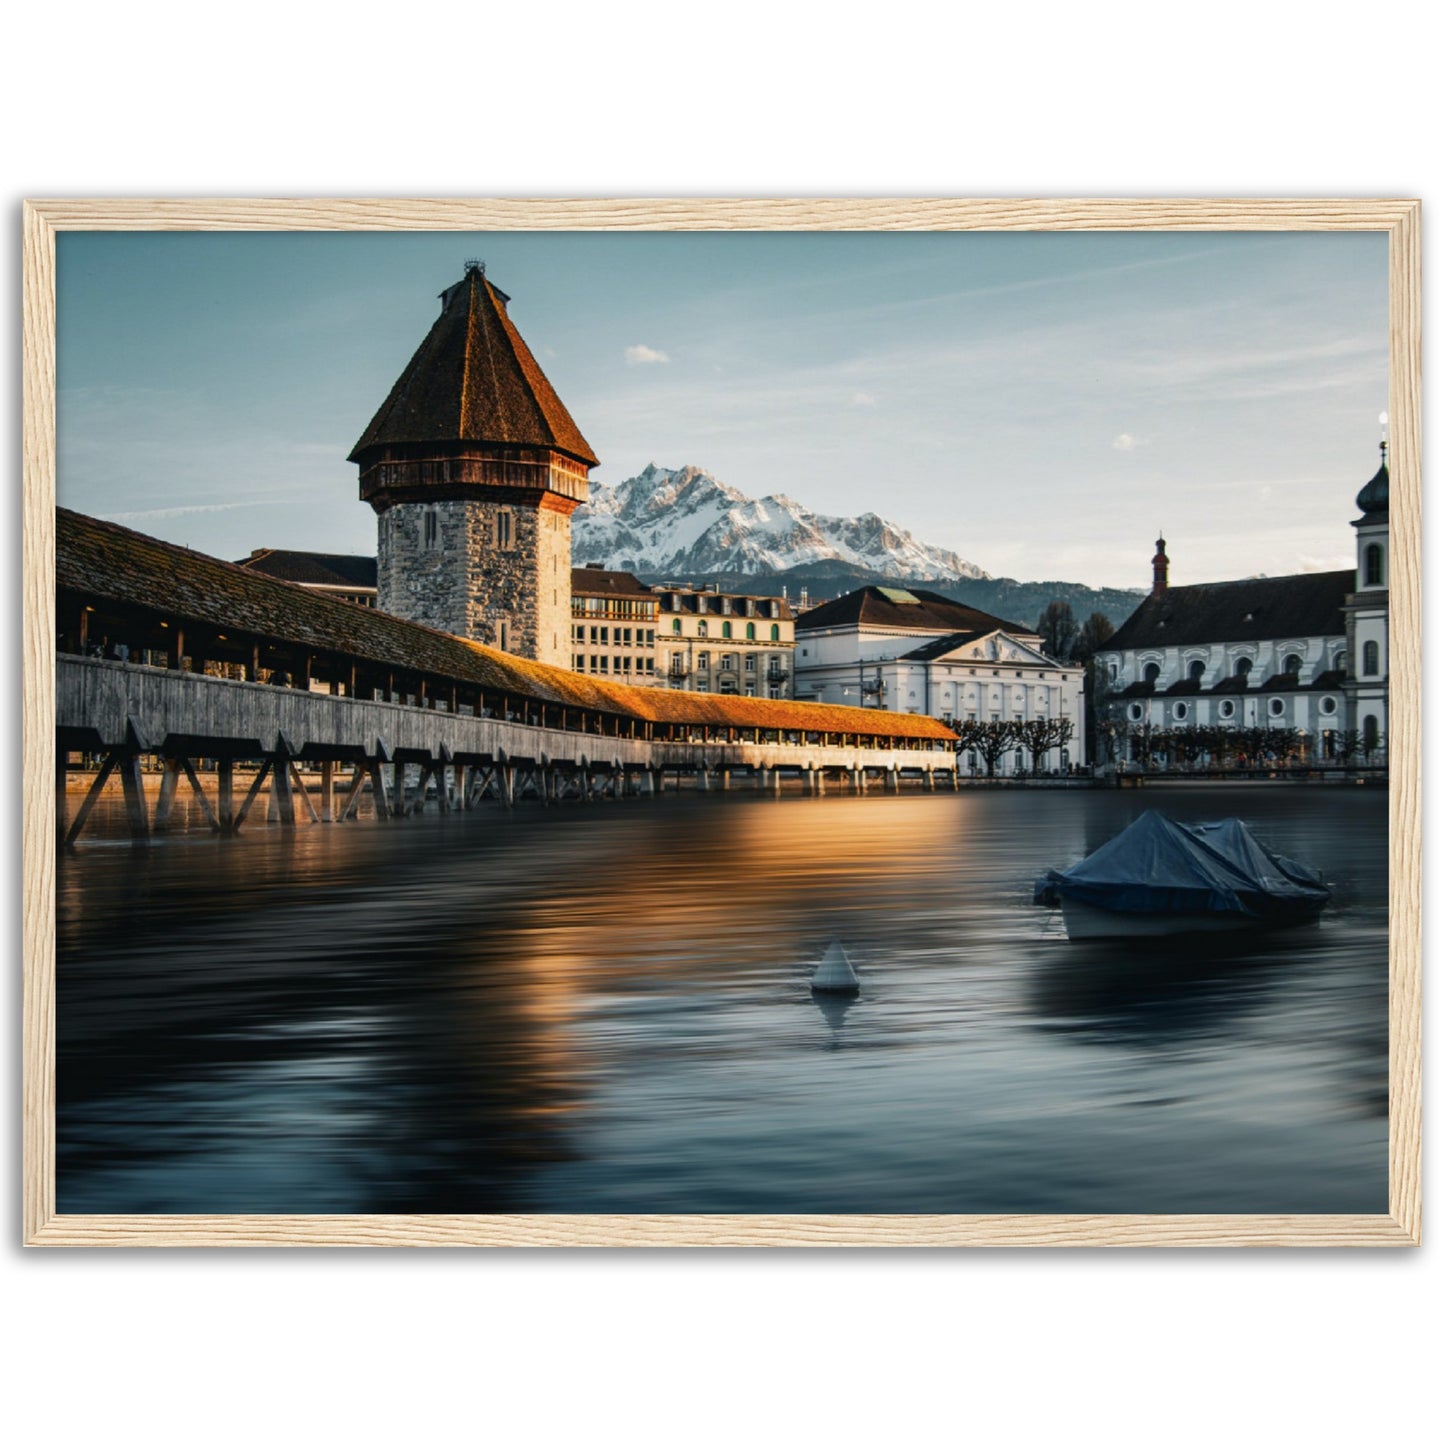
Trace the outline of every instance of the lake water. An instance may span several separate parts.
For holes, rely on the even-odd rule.
[[[139,848],[91,834],[58,868],[58,1204],[61,1212],[1382,1212],[1386,1209],[1387,813],[1383,789],[1255,784],[1128,791],[995,791],[809,798],[733,792],[412,818],[398,825],[255,826],[230,842],[192,831]],[[1082,857],[1151,805],[1183,819],[1241,815],[1270,847],[1322,868],[1337,895],[1318,926],[1208,949],[1068,943],[1057,914],[1030,906],[1034,876]],[[847,945],[864,985],[856,1000],[819,1001],[807,987],[811,968],[832,938]]]

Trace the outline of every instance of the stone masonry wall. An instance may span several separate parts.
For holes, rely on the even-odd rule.
[[[570,516],[521,504],[468,499],[392,505],[378,517],[378,608],[390,614],[506,650],[516,655],[564,667],[569,665],[570,607]],[[499,522],[504,515],[510,522],[510,544],[498,544]],[[434,531],[429,533],[427,514],[434,516]]]

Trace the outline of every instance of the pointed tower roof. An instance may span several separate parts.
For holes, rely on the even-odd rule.
[[[358,462],[372,448],[397,444],[464,443],[545,447],[566,453],[593,467],[598,461],[506,312],[508,296],[487,280],[481,264],[471,263],[461,281],[441,293],[442,312],[348,458]]]

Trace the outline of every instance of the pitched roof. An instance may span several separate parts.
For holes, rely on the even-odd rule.
[[[703,591],[655,586],[651,590],[657,595],[660,613],[763,619],[772,621],[793,619],[794,614],[787,599],[777,594],[755,594]],[[746,609],[749,602],[757,604],[775,604],[776,611],[755,609],[750,615]]]
[[[506,312],[507,296],[486,279],[479,266],[469,266],[463,279],[443,292],[441,313],[349,456],[355,462],[372,448],[396,444],[466,442],[545,447],[568,453],[592,467],[598,461]]]
[[[956,734],[936,719],[879,710],[634,687],[591,678],[525,659],[351,603],[64,509],[56,508],[56,587],[80,596],[143,609],[166,618],[269,639],[320,653],[356,658],[411,674],[419,673],[481,686],[494,692],[641,720],[781,730],[843,732],[879,737],[952,740]]]
[[[864,626],[893,628],[905,631],[956,633],[962,639],[999,630],[1023,636],[1035,636],[1033,629],[997,617],[934,592],[913,589],[867,586],[811,609],[798,618],[797,629],[800,633],[832,627]]]
[[[1104,646],[1104,651],[1315,636],[1344,636],[1342,604],[1355,585],[1354,569],[1167,588],[1161,597],[1148,596]]]
[[[587,566],[571,569],[571,590],[574,597],[579,595],[642,597],[652,601],[653,595],[650,588],[631,573]]]
[[[249,557],[236,561],[238,566],[282,580],[315,586],[373,588],[377,587],[377,561],[376,557],[345,554],[331,554],[273,549],[258,549]]]

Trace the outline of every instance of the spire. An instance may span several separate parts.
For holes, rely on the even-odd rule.
[[[1161,532],[1156,542],[1156,552],[1152,560],[1153,574],[1153,586],[1150,598],[1157,600],[1163,598],[1168,588],[1168,576],[1169,560],[1165,551],[1166,544]]]
[[[1384,433],[1388,418],[1386,413],[1381,413],[1382,438],[1379,444],[1381,461],[1377,472],[1356,496],[1356,505],[1364,515],[1361,521],[1380,520],[1388,515],[1389,476],[1388,467],[1388,441]]]
[[[372,448],[414,444],[466,443],[548,448],[568,454],[589,467],[598,461],[506,312],[508,296],[487,279],[482,261],[467,261],[463,278],[441,293],[442,311],[349,457],[359,463]]]

